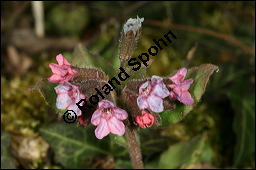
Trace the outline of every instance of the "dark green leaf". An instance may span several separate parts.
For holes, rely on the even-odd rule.
[[[255,151],[255,93],[249,94],[246,92],[248,89],[242,87],[248,87],[244,85],[247,84],[244,79],[238,79],[238,80],[229,92],[229,96],[231,100],[233,109],[234,109],[235,113],[234,121],[233,124],[233,128],[236,134],[236,142],[234,158],[234,166],[242,166]]]
[[[204,145],[205,140],[205,136],[203,135],[199,135],[201,136],[198,136],[189,141],[183,142],[170,146],[167,151],[163,152],[160,158],[158,166],[159,169],[175,169],[181,167],[182,165],[186,165],[191,164],[199,160],[199,157],[202,152]]]
[[[132,169],[132,166],[131,161],[118,159],[115,163],[115,169]]]
[[[115,144],[116,144],[125,148],[129,147],[128,146],[127,142],[124,136],[120,136],[112,134],[110,134],[111,141]]]
[[[85,128],[82,126],[77,127],[73,125],[62,123],[57,124],[53,124],[43,128],[42,127],[40,131],[42,135],[50,145],[54,152],[56,157],[56,160],[62,164],[66,168],[86,168],[88,165],[88,160],[94,156],[100,154],[110,154],[109,148],[108,137],[101,140],[99,140],[95,137],[94,132],[95,127],[89,127]]]

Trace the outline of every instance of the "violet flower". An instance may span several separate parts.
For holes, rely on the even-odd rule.
[[[56,59],[58,63],[58,65],[53,63],[50,63],[49,66],[51,69],[53,73],[53,75],[49,78],[48,79],[49,82],[54,83],[61,83],[66,82],[72,79],[78,72],[72,68],[72,65],[61,55],[63,54],[60,54],[56,56]]]
[[[125,126],[123,122],[121,121],[127,119],[128,115],[126,111],[114,106],[115,105],[111,102],[107,100],[103,100],[98,103],[98,107],[99,107],[93,114],[91,120],[91,124],[92,124],[98,127],[95,130],[95,136],[99,139],[101,139],[108,135],[110,132],[114,134],[116,134],[120,136],[124,135],[125,131]]]
[[[158,76],[152,76],[151,80],[147,81],[140,86],[139,89],[139,96],[137,99],[137,103],[139,108],[141,109],[145,109],[150,108],[152,111],[157,112],[162,112],[164,109],[163,102],[162,98],[163,99],[168,96],[169,96],[170,93],[166,86],[163,82],[163,78],[162,78]]]
[[[82,99],[85,99],[85,95],[80,92],[80,88],[78,85],[74,85],[68,82],[65,82],[59,85],[54,88],[57,94],[56,105],[56,107],[59,109],[63,109],[72,110],[78,115],[76,116],[81,116],[82,112],[78,107],[76,104],[78,102]],[[73,116],[75,115],[72,115],[73,111],[71,114],[72,117]]]
[[[194,100],[191,95],[188,91],[188,88],[189,90],[191,84],[193,83],[193,79],[184,80],[187,73],[187,69],[185,68],[180,68],[177,73],[173,76],[169,78],[174,84],[169,85],[167,86],[173,89],[170,93],[170,97],[173,99],[177,99],[178,100],[186,105],[192,105],[194,102]]]

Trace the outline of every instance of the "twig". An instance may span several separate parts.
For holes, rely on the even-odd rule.
[[[78,40],[71,38],[66,37],[58,38],[51,38],[47,37],[41,38],[37,37],[32,30],[15,30],[11,35],[7,37],[3,37],[3,42],[0,47],[11,45],[15,46],[18,49],[24,51],[22,52],[31,53],[37,53],[46,51],[51,50],[65,50],[70,51],[68,50],[73,50],[76,45],[78,44]]]
[[[131,5],[124,10],[124,16],[128,15],[129,14],[142,6],[147,3],[149,2],[145,1],[139,1],[137,2],[136,2]]]
[[[43,7],[44,9],[43,2],[41,1],[33,1],[31,2],[32,6],[32,10],[35,21],[35,31],[37,36],[40,37],[44,37],[44,11]]]
[[[182,30],[187,31],[196,32],[208,35],[222,39],[231,43],[235,45],[244,51],[252,55],[255,55],[253,49],[243,44],[233,37],[226,34],[221,33],[214,31],[208,29],[191,26],[182,25],[178,24],[171,23],[167,23],[160,21],[153,20],[147,19],[143,22],[146,24],[153,26],[159,27],[170,28],[178,30]]]

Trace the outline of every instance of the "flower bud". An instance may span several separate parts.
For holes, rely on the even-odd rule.
[[[151,127],[154,123],[154,119],[153,115],[152,115],[144,110],[142,110],[142,116],[135,116],[135,122],[142,128]]]
[[[121,63],[123,63],[129,60],[134,52],[135,49],[137,44],[137,40],[138,40],[141,33],[141,29],[142,23],[144,20],[144,18],[139,18],[138,15],[136,19],[129,18],[125,24],[124,23],[123,29],[121,33],[120,45],[119,50],[119,57],[121,61]]]

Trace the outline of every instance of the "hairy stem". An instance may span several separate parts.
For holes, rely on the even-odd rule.
[[[126,126],[126,138],[128,143],[128,147],[131,161],[132,161],[133,168],[136,169],[144,169],[143,166],[141,151],[137,140],[136,139],[135,132],[133,132],[128,128]]]

